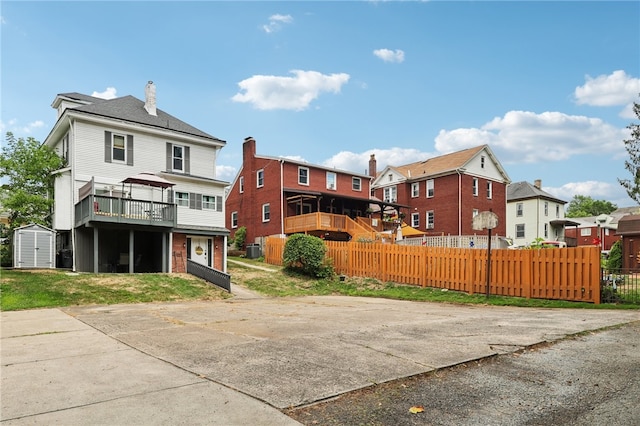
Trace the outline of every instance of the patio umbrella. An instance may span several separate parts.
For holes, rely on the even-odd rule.
[[[396,241],[399,241],[403,239],[403,235],[402,226],[400,225],[399,224],[396,233]]]

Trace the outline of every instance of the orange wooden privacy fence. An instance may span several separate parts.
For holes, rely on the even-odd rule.
[[[332,259],[336,273],[351,276],[371,277],[379,280],[430,287],[443,288],[470,293],[485,293],[487,280],[487,250],[398,245],[394,244],[326,241],[327,257]],[[600,252],[598,246],[582,246],[573,248],[518,250],[501,249],[491,251],[490,294],[495,295],[600,303]],[[286,238],[270,237],[265,240],[264,256],[267,263],[281,265]]]

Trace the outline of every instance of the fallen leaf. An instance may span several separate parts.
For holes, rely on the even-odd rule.
[[[419,413],[424,412],[424,407],[422,406],[412,406],[409,410],[410,412],[416,414],[414,413]]]

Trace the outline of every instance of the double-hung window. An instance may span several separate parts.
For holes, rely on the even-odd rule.
[[[133,135],[126,135],[110,132],[112,131],[105,131],[104,146],[105,150],[104,153],[105,157],[104,160],[108,163],[124,163],[129,166],[133,165]],[[67,151],[68,149],[68,143],[67,145]]]
[[[427,229],[434,229],[434,223],[435,225],[434,218],[434,211],[427,211]]]
[[[237,228],[238,226],[238,213],[237,211],[233,211],[231,215],[231,222],[232,228]]]
[[[125,136],[117,134],[113,134],[112,147],[112,160],[119,162],[126,162],[126,155]]]
[[[244,178],[242,175],[239,179],[239,192],[242,193],[244,192]]]
[[[516,238],[524,238],[525,236],[525,224],[516,224]]]
[[[472,190],[473,196],[478,196],[478,180],[477,178],[473,178],[472,185]]]
[[[522,217],[523,215],[523,203],[517,203],[516,206],[516,216],[518,217]]]
[[[434,180],[432,179],[430,179],[426,181],[426,194],[427,198],[431,198],[434,197]]]
[[[397,200],[397,190],[396,186],[389,186],[391,187],[386,187],[383,189],[384,199],[385,202],[390,202],[395,203]]]
[[[268,222],[270,219],[270,206],[268,203],[262,205],[262,221],[264,222]]]
[[[414,198],[419,196],[419,182],[415,182],[411,184],[411,197]]]
[[[184,206],[189,207],[189,193],[185,192],[175,192],[175,203],[179,206]]]
[[[172,158],[172,165],[173,171],[177,171],[182,172],[184,171],[184,150],[183,146],[179,145],[173,145]]]
[[[203,195],[202,198],[202,208],[205,209],[221,211],[221,198],[219,195],[218,197],[214,196]]]
[[[411,216],[411,226],[414,228],[419,228],[420,224],[420,217],[419,213],[412,213]]]
[[[256,172],[256,177],[257,187],[260,188],[264,186],[264,171],[265,170],[261,169]]]
[[[487,181],[487,199],[492,199],[492,183],[491,181]]]
[[[361,185],[361,178],[357,177],[352,177],[352,190],[355,191],[361,191],[362,186]]]
[[[309,185],[309,169],[305,167],[299,167],[298,170],[298,183],[302,185]]]
[[[326,185],[327,189],[332,190],[336,190],[337,188],[337,178],[336,173],[332,172],[326,172]]]

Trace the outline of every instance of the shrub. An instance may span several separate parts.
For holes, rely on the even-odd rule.
[[[607,269],[622,269],[622,247],[621,240],[617,240],[612,246],[610,250],[609,255],[607,262]]]
[[[320,238],[314,236],[302,234],[295,234],[288,238],[284,248],[283,261],[285,268],[294,271],[299,271],[306,275],[318,278],[331,278],[334,274],[333,266],[331,260],[325,260],[325,256],[327,249],[323,242]]]
[[[243,227],[238,228],[235,233],[234,236],[234,242],[235,248],[239,250],[243,250],[246,240],[246,227],[242,226]]]

